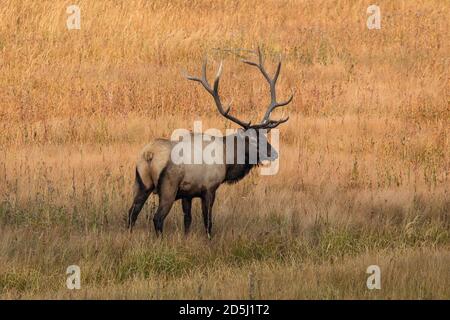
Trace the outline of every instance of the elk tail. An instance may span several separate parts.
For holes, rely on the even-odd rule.
[[[150,150],[146,150],[142,155],[144,160],[147,160],[145,161],[150,162],[153,158],[153,152]]]

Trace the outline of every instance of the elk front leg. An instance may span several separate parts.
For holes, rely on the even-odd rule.
[[[192,220],[191,211],[192,203],[192,199],[190,198],[183,198],[182,201],[182,207],[184,215],[184,229],[186,236],[189,232]]]
[[[202,197],[202,212],[204,223],[205,228],[209,239],[211,239],[212,223],[212,208],[214,203],[215,197],[215,192],[213,192],[207,191]]]

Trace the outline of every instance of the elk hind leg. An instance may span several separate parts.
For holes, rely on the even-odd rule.
[[[176,184],[172,183],[169,179],[163,181],[160,187],[159,198],[159,203],[158,208],[155,214],[153,219],[155,231],[156,231],[157,235],[162,234],[164,221],[166,217],[170,211],[174,202],[176,198],[177,189]]]
[[[144,183],[139,172],[137,167],[136,170],[136,174],[134,188],[134,196],[133,203],[129,210],[128,215],[127,225],[130,231],[131,231],[146,201],[154,188],[153,183],[150,181],[146,182],[150,185],[148,186]]]

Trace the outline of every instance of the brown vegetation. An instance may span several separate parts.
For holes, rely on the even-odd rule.
[[[76,1],[81,8],[81,30],[66,30],[66,1],[15,1],[0,1],[0,298],[440,298],[450,298],[449,99],[449,27],[450,7],[447,1],[381,1],[382,30],[367,30],[366,1],[223,1]],[[214,127],[224,129],[230,124],[218,115],[207,93],[183,78],[183,69],[195,74],[206,53],[212,63],[224,60],[225,68],[221,81],[224,99],[234,97],[234,113],[246,119],[259,120],[267,102],[267,88],[258,71],[250,72],[229,49],[252,48],[261,43],[271,63],[281,54],[284,62],[279,84],[280,96],[288,96],[290,87],[297,93],[289,109],[290,120],[281,127],[280,172],[275,176],[260,176],[257,170],[239,184],[220,187],[214,213],[215,238],[209,242],[204,233],[199,205],[194,205],[192,235],[183,238],[181,205],[175,205],[166,221],[164,239],[156,239],[149,219],[155,210],[155,199],[148,202],[131,237],[125,230],[125,215],[130,202],[135,159],[139,150],[154,137],[169,136],[174,128],[192,128],[193,120],[203,120],[204,128]],[[82,290],[72,291],[65,289],[65,268],[73,263],[82,267]],[[378,263],[382,271],[382,290],[366,290],[366,267]]]

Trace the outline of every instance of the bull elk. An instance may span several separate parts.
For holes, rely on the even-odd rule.
[[[278,64],[272,79],[264,68],[264,59],[259,47],[258,49],[258,62],[243,60],[246,64],[256,67],[267,81],[269,85],[271,99],[263,118],[261,122],[257,124],[242,121],[230,114],[230,105],[224,110],[219,93],[219,82],[222,70],[222,62],[219,67],[212,87],[208,82],[206,74],[207,60],[203,65],[201,78],[186,75],[188,80],[199,82],[213,98],[218,111],[222,116],[240,126],[241,128],[231,135],[201,140],[203,148],[208,144],[203,141],[209,141],[222,150],[224,158],[232,152],[235,161],[225,161],[221,163],[205,164],[180,163],[173,161],[171,156],[173,148],[178,142],[167,139],[157,139],[145,146],[139,155],[136,166],[133,204],[129,210],[127,226],[131,231],[144,204],[152,192],[159,196],[159,204],[153,219],[155,230],[158,236],[163,230],[164,220],[170,211],[174,201],[181,199],[184,216],[184,231],[188,234],[191,223],[191,206],[193,198],[201,198],[203,219],[208,237],[211,238],[212,220],[212,210],[217,189],[222,183],[234,183],[245,177],[253,167],[265,160],[273,161],[278,158],[278,153],[268,142],[265,135],[267,131],[287,121],[289,117],[276,120],[269,119],[272,113],[276,108],[288,105],[293,100],[293,93],[285,102],[278,102],[276,95],[276,84],[281,70],[281,60]],[[230,140],[245,145],[244,163],[237,161],[236,143],[231,147],[225,142]],[[256,149],[257,161],[250,161],[250,148]],[[266,153],[260,154],[259,149],[262,144],[266,144]],[[253,136],[245,134],[252,129],[257,133]],[[192,137],[198,133],[189,133]]]

